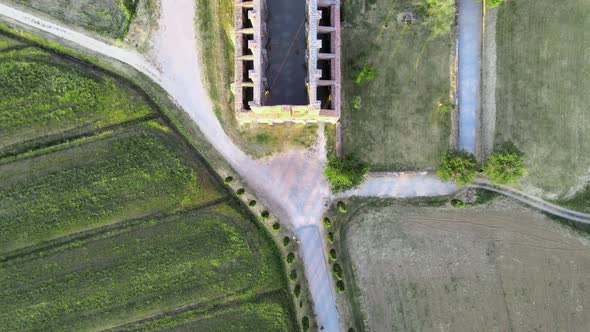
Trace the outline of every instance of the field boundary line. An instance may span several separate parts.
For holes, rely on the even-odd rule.
[[[110,331],[125,331],[129,327],[137,324],[139,325],[162,318],[179,314],[188,311],[201,308],[201,311],[217,312],[230,307],[251,303],[266,298],[273,294],[278,294],[286,292],[286,290],[282,288],[277,288],[263,291],[246,298],[238,298],[247,294],[247,290],[240,293],[231,295],[229,299],[216,299],[211,301],[207,301],[191,303],[165,311],[161,311],[152,315],[141,318],[137,320],[121,324],[110,328],[97,330],[103,332]],[[208,302],[215,302],[208,306]]]
[[[15,146],[20,146],[24,145],[24,148],[16,149],[16,152],[3,154],[0,151],[0,165],[9,164],[16,161],[38,156],[38,154],[34,154],[31,156],[18,157],[29,152],[34,152],[45,148],[49,148],[84,138],[91,138],[110,131],[130,127],[152,120],[161,119],[161,115],[157,112],[154,112],[138,118],[126,120],[126,121],[95,129],[75,135],[62,137],[58,139],[50,140],[46,142],[40,142],[45,137],[57,137],[73,131],[81,130],[84,126],[73,128],[67,131],[51,135],[43,136],[32,140],[15,143],[2,149],[7,150]]]
[[[60,236],[28,246],[9,251],[0,256],[0,266],[5,263],[22,258],[66,246],[70,243],[76,241],[85,241],[105,234],[112,231],[122,230],[140,225],[155,218],[169,218],[179,213],[186,213],[209,209],[210,208],[229,201],[233,198],[230,194],[223,197],[207,202],[191,208],[171,213],[157,213],[145,216],[117,221],[107,224]]]

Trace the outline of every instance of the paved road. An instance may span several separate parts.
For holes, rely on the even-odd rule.
[[[477,143],[477,122],[480,105],[480,85],[481,71],[480,66],[482,37],[481,33],[482,25],[482,5],[480,0],[458,0],[458,91],[459,125],[459,149],[475,154]]]

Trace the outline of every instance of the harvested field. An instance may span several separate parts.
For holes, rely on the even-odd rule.
[[[153,113],[152,107],[147,99],[138,91],[130,87],[119,80],[100,71],[88,68],[71,60],[59,57],[45,51],[30,48],[7,50],[0,53],[0,93],[3,97],[0,101],[0,157],[25,151],[48,143],[86,134],[91,131],[148,116]]]
[[[102,35],[117,39],[121,39],[126,36],[131,22],[136,14],[136,8],[139,1],[147,1],[145,0],[102,0],[98,1],[90,0],[12,0],[14,3],[34,9],[70,25],[76,26],[96,32]]]
[[[345,222],[343,239],[354,275],[354,281],[359,290],[355,302],[361,309],[366,328],[376,331],[419,330],[437,330],[528,331],[532,330],[549,331],[561,330],[574,331],[587,331],[590,327],[590,290],[587,276],[590,271],[590,237],[558,224],[541,214],[501,197],[486,204],[458,209],[447,206],[420,206],[408,202],[387,200],[375,201],[354,210]]]
[[[185,157],[189,152],[187,148],[178,143],[178,138],[169,136],[156,128],[143,126],[114,134],[102,140],[70,146],[56,152],[27,158],[0,166],[0,184],[0,252],[13,249],[53,237],[92,227],[159,212],[171,212],[183,208],[187,208],[221,198],[225,195],[221,187],[200,163]]]
[[[586,0],[557,1],[549,0],[520,0],[506,2],[498,8],[496,27],[497,60],[496,113],[496,127],[495,144],[510,140],[527,153],[529,174],[522,182],[527,191],[554,199],[571,197],[576,191],[581,190],[590,177],[590,114],[587,107],[590,103],[590,49],[587,44],[590,39],[590,2]]]
[[[410,24],[401,23],[403,10],[415,8],[421,1],[407,0],[358,0],[343,2],[344,19],[342,39],[343,77],[342,147],[344,153],[355,153],[370,163],[372,170],[416,170],[436,167],[441,153],[449,147],[451,122],[450,111],[440,112],[437,105],[441,101],[449,101],[451,86],[450,68],[452,60],[454,33],[449,33],[433,38],[429,30],[418,21]],[[355,84],[355,79],[364,65],[376,66],[377,74],[374,80],[360,84]],[[361,99],[359,109],[353,108],[355,96]]]

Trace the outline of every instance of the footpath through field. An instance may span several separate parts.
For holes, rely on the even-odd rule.
[[[482,40],[482,5],[481,1],[475,0],[458,0],[458,98],[459,120],[459,149],[475,154],[477,143],[477,121],[480,105],[480,88],[481,68],[480,64]]]

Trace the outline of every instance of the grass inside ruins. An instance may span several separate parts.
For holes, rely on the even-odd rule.
[[[316,141],[318,126],[314,124],[306,125],[297,124],[249,125],[239,126],[236,120],[234,112],[234,98],[230,88],[234,80],[234,47],[233,42],[234,8],[235,2],[230,0],[211,1],[205,0],[197,0],[197,34],[199,38],[201,54],[207,88],[213,102],[215,112],[225,132],[240,149],[255,157],[263,157],[295,147],[311,147]]]
[[[541,189],[550,198],[562,197],[581,189],[590,174],[590,113],[587,108],[590,103],[590,49],[587,44],[590,39],[590,2],[583,0],[560,2],[548,0],[524,0],[520,1],[507,1],[498,8],[496,28],[497,59],[496,116],[496,131],[495,144],[511,140],[527,154],[529,176],[523,180],[527,188]]]
[[[451,121],[450,114],[438,111],[438,102],[449,100],[451,55],[453,51],[454,32],[435,37],[418,21],[410,24],[402,23],[403,10],[414,8],[420,1],[405,0],[401,1],[385,0],[368,1],[360,0],[342,3],[344,19],[342,36],[343,80],[342,149],[346,153],[355,153],[370,163],[372,170],[416,170],[436,167],[441,152],[449,147]],[[354,83],[361,69],[365,66],[375,66],[377,73],[374,80],[358,84]]]
[[[160,326],[172,329],[213,325],[221,329],[272,330],[297,330],[299,325],[280,253],[269,234],[223,185],[199,154],[168,125],[168,121],[138,88],[116,76],[35,48],[14,49],[11,39],[1,38],[0,44],[6,52],[0,52],[0,66],[7,75],[0,75],[6,102],[0,113],[4,119],[17,119],[1,130],[3,142],[12,142],[13,152],[0,157],[0,321],[0,330],[68,330],[77,331],[106,329],[127,330],[134,326]],[[38,121],[46,115],[45,105],[72,108],[68,113]],[[60,139],[39,141],[37,136],[23,137],[27,132],[50,132]],[[34,95],[17,94],[26,87],[30,88]],[[72,134],[78,123],[83,130]],[[43,143],[29,145],[30,140]]]

